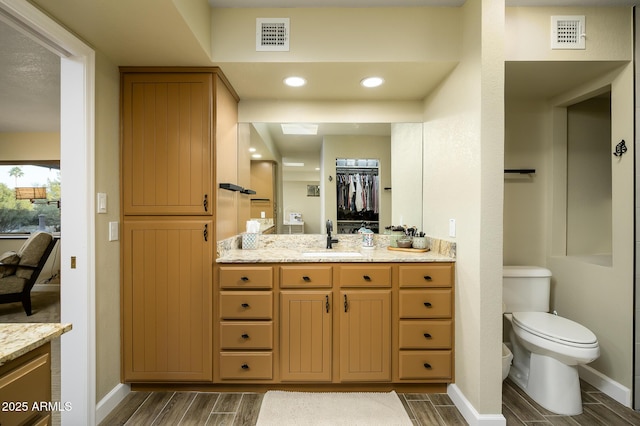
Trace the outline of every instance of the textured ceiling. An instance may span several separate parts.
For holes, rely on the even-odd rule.
[[[0,132],[22,132],[26,130],[37,132],[59,131],[60,125],[59,115],[60,109],[60,58],[27,37],[0,21],[0,66]]]

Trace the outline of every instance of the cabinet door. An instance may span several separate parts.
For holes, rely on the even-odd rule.
[[[204,73],[156,73],[152,74],[136,73],[124,73],[122,79],[122,154],[123,204],[124,214],[168,214],[211,215],[213,207],[212,184],[212,138],[211,134],[212,74]]]
[[[281,296],[281,380],[286,381],[331,381],[331,374],[332,302],[330,292],[314,291],[282,291]]]
[[[354,291],[340,291],[340,375],[341,381],[389,381],[391,377],[391,363],[390,359],[391,347],[391,333],[390,329],[391,317],[390,303],[391,297],[391,290],[352,290]]]
[[[123,229],[123,344],[125,381],[212,381],[212,237],[204,235],[213,228],[210,220],[185,220],[125,221]]]

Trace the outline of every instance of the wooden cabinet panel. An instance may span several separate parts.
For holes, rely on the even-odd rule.
[[[122,73],[122,194],[124,215],[143,214],[212,215],[214,201],[212,163],[212,73]]]
[[[400,318],[450,318],[452,314],[452,301],[450,289],[423,289],[421,290],[401,290],[399,293],[399,308]]]
[[[243,288],[250,289],[269,289],[273,287],[273,270],[271,266],[263,266],[265,267],[255,266],[240,267],[220,266],[219,270],[220,288],[227,289],[239,289]]]
[[[271,291],[221,291],[219,295],[220,303],[220,318],[225,319],[272,319],[273,313],[273,296]]]
[[[450,349],[452,342],[451,338],[452,334],[452,322],[449,320],[429,320],[409,321],[401,320],[399,326],[399,349]]]
[[[123,228],[123,355],[125,381],[197,381],[212,380],[212,238],[203,236],[205,229],[212,230],[212,222],[208,220],[157,220],[125,221]]]
[[[409,266],[399,266],[399,287],[451,287],[453,284],[453,265],[448,263],[442,264],[415,265]]]
[[[302,266],[280,266],[280,288],[306,288],[319,287],[328,288],[332,287],[332,266],[327,266],[306,265]]]
[[[50,411],[32,411],[34,403],[51,402],[51,367],[50,344],[48,343],[16,359],[8,362],[0,367],[0,402],[3,404],[0,411],[0,425],[49,424],[44,422],[50,417]]]
[[[388,265],[350,265],[346,266],[338,266],[339,285],[342,287],[391,287],[391,267]]]
[[[281,349],[280,353],[281,363],[280,373],[282,381],[330,381],[332,372],[331,368],[332,346],[332,302],[330,293],[318,291],[287,291],[281,293],[280,333],[281,339]]]
[[[266,322],[248,321],[236,321],[232,322],[222,322],[220,325],[220,346],[222,350],[235,349],[247,350],[250,349],[272,349],[273,343],[273,324],[271,320]]]
[[[220,374],[222,380],[261,380],[273,378],[273,357],[271,352],[225,352],[220,354]]]
[[[389,381],[391,377],[391,290],[352,290],[354,291],[340,291],[340,366],[340,381]]]
[[[451,351],[402,351],[399,356],[399,373],[400,379],[450,379],[452,375],[452,355]]]

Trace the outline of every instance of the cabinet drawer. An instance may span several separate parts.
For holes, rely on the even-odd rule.
[[[451,351],[401,351],[399,355],[399,379],[442,379],[451,378],[452,374],[451,367]]]
[[[391,266],[359,265],[357,266],[339,266],[339,282],[341,287],[391,287]]]
[[[238,379],[242,380],[253,379],[272,379],[273,374],[272,361],[272,352],[230,352],[220,354],[220,376],[222,380]]]
[[[453,283],[453,264],[437,264],[402,266],[399,267],[399,287],[451,287]]]
[[[230,289],[245,288],[249,289],[268,288],[273,288],[273,280],[272,267],[268,266],[235,267],[227,266],[219,266],[219,276],[220,288],[225,289]]]
[[[50,348],[49,343],[1,366],[0,371],[0,403],[15,403],[17,406],[2,406],[0,413],[0,424],[5,425],[40,424],[41,419],[49,415],[49,411],[31,411],[34,403],[39,403],[43,401],[51,401],[51,373]]]
[[[220,337],[221,349],[272,349],[273,335],[273,325],[271,321],[266,322],[221,322],[220,327]]]
[[[436,320],[428,321],[400,321],[399,328],[399,343],[400,349],[451,349],[451,320]]]
[[[400,318],[450,318],[452,314],[451,289],[426,289],[424,290],[404,290],[399,292],[399,308]]]
[[[272,292],[260,291],[220,291],[220,317],[223,319],[272,319]]]
[[[332,266],[282,266],[280,269],[280,288],[300,288],[315,287],[328,288],[332,287]]]

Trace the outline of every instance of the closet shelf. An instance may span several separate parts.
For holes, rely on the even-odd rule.
[[[535,174],[535,169],[504,169],[504,173],[509,174]]]

